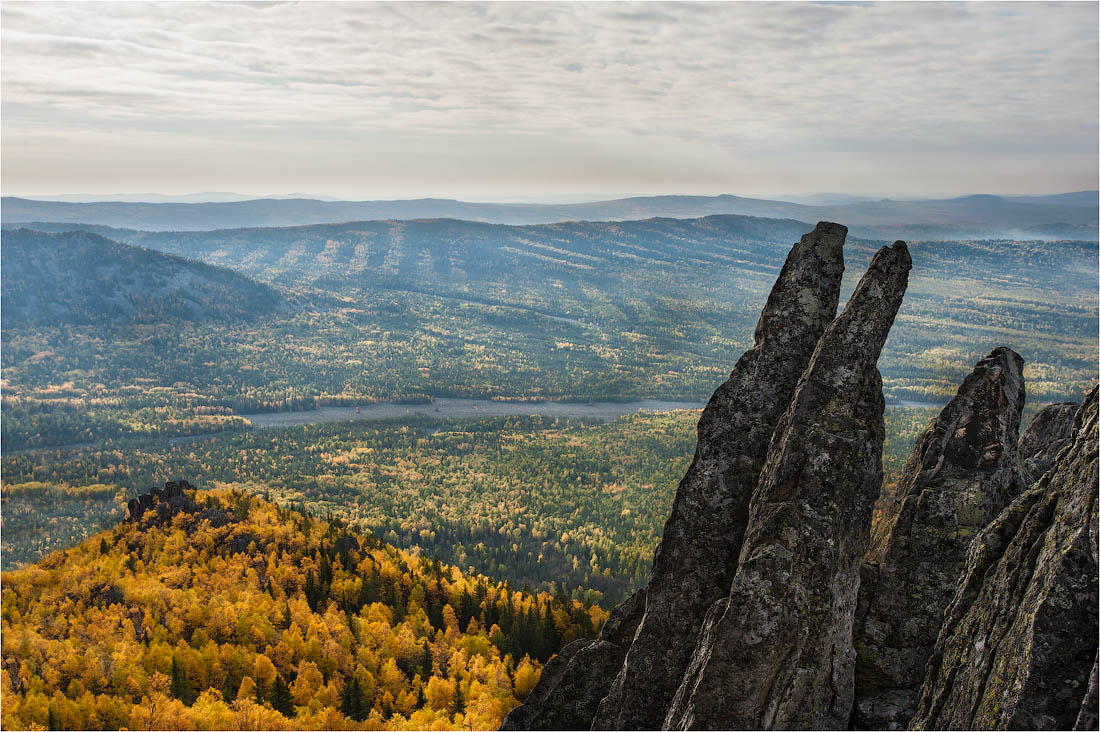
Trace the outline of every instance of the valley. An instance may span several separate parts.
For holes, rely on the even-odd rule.
[[[0,2],[0,730],[328,730],[406,732],[565,730],[1100,730],[1100,578],[1097,549],[1100,418],[1100,3],[828,2],[402,2],[392,1]]]
[[[170,477],[188,475],[200,487],[228,486],[265,496],[282,505],[333,518],[399,547],[467,569],[551,593],[567,590],[574,598],[603,603],[620,601],[645,579],[676,485],[694,452],[698,409],[624,415],[607,423],[534,415],[454,421],[430,417],[335,423],[246,432],[174,444],[4,456],[0,469],[5,488],[5,538],[2,562],[9,569],[71,545],[118,521],[128,497]],[[890,495],[918,434],[937,409],[887,408],[883,496]],[[1024,412],[1027,419],[1038,409],[1034,405]]]

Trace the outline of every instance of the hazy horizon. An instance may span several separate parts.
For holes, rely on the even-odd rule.
[[[636,196],[629,194],[587,194],[514,197],[502,196],[494,199],[474,200],[445,195],[433,195],[398,197],[390,199],[366,199],[344,198],[321,193],[300,192],[292,193],[245,193],[230,191],[200,191],[177,194],[167,194],[158,192],[132,193],[79,193],[45,194],[18,194],[5,191],[2,196],[33,200],[67,202],[126,202],[143,203],[174,202],[197,203],[219,203],[269,199],[290,199],[350,202],[377,200],[409,201],[429,199],[454,200],[466,203],[483,203],[545,205],[590,203],[630,198],[691,195],[671,192]],[[705,194],[711,197],[730,195],[743,198],[780,201],[810,205],[826,205],[811,199],[820,198],[852,199],[850,202],[887,200],[914,201],[948,199],[961,197],[956,195],[918,194],[914,195],[856,194],[841,192],[818,192],[799,195],[761,195],[733,193]],[[1078,191],[1053,191],[1026,193],[988,194],[982,190],[960,196],[979,195],[997,195],[1003,198],[1036,197],[1093,192],[1097,189],[1083,189]],[[838,201],[827,205],[842,205],[846,201]]]
[[[1095,189],[1100,170],[1097,3],[439,3],[3,3],[2,14],[2,154],[4,194],[31,197],[149,191],[171,196],[212,190],[264,195],[303,191],[350,201],[431,197],[478,201],[595,200],[661,194],[779,197],[846,191],[873,198],[947,198],[966,194],[1035,195]]]

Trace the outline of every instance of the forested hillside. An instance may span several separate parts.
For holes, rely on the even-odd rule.
[[[157,251],[115,242],[92,233],[76,231],[49,233],[20,229],[5,231],[0,256],[2,271],[3,328],[7,330],[32,326],[53,326],[169,323],[173,321],[244,320],[270,314],[286,307],[280,295],[269,286],[255,282],[239,273]]]
[[[378,222],[211,232],[117,232],[117,236],[238,270],[279,287],[302,307],[245,322],[181,321],[143,325],[48,325],[3,330],[3,439],[9,450],[140,435],[195,434],[206,423],[213,429],[244,426],[229,415],[374,402],[456,397],[537,400],[707,399],[749,341],[756,317],[788,248],[806,228],[794,221],[721,217],[514,227],[455,221]],[[887,399],[943,403],[971,363],[998,343],[1012,342],[1027,361],[1030,396],[1047,401],[1078,398],[1095,377],[1097,246],[1087,242],[913,242],[914,278],[881,362]],[[870,242],[848,240],[848,272],[859,272],[874,246]]]
[[[0,677],[4,729],[495,729],[505,713],[532,689],[544,661],[564,643],[596,631],[607,615],[599,608],[545,594],[533,595],[407,552],[237,491],[215,490],[150,501],[152,507],[142,515],[22,570],[3,573],[3,661]]]

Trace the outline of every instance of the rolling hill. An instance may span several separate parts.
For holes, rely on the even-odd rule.
[[[508,224],[541,224],[568,221],[615,221],[663,217],[686,218],[725,214],[794,219],[808,224],[820,220],[844,221],[853,235],[869,238],[1006,238],[1029,239],[1074,238],[1097,240],[1098,194],[1094,191],[1050,196],[1016,197],[977,195],[938,200],[884,200],[822,205],[815,205],[731,196],[654,196],[571,204],[519,204],[475,203],[444,199],[381,201],[324,201],[312,199],[262,199],[243,201],[195,203],[82,202],[46,201],[5,196],[0,204],[5,222],[73,222],[149,230],[206,230],[224,228],[270,227],[368,220],[397,220],[447,218]]]
[[[232,490],[193,492],[187,484],[172,483],[134,500],[130,520],[27,568],[3,574],[3,663],[0,672],[3,728],[92,729],[495,729],[505,714],[534,687],[542,664],[563,643],[594,634],[607,615],[598,607],[551,595],[522,592],[483,576],[465,575],[437,560],[411,554],[320,520]]]
[[[194,435],[202,422],[251,413],[436,397],[569,400],[704,399],[751,338],[755,317],[791,244],[807,230],[799,221],[732,216],[512,226],[452,220],[374,221],[292,227],[179,232],[96,229],[131,244],[203,261],[279,287],[306,306],[257,320],[174,320],[168,328],[155,319],[134,327],[73,322],[4,329],[4,440],[9,449],[83,442],[94,436],[169,434],[183,425]],[[999,343],[1012,342],[1027,362],[1030,396],[1044,401],[1079,398],[1095,378],[1097,250],[1093,241],[913,241],[914,270],[908,295],[883,354],[882,369],[888,399],[933,402],[947,398],[966,365]],[[846,293],[877,244],[851,237],[846,244]],[[95,404],[80,401],[97,393]]]
[[[152,323],[177,319],[191,321],[215,320],[226,321],[250,319],[287,308],[283,298],[270,286],[252,281],[239,273],[154,250],[119,243],[90,232],[49,233],[20,229],[3,232],[2,261],[3,324],[5,329],[33,325],[116,323]]]

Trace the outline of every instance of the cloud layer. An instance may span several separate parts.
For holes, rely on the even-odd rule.
[[[300,190],[368,197],[432,194],[470,197],[588,192],[801,192],[838,189],[868,193],[1040,192],[1095,187],[1097,174],[1098,6],[1094,3],[884,3],[880,4],[726,3],[216,3],[3,3],[2,10],[3,192],[234,189],[272,192]]]

